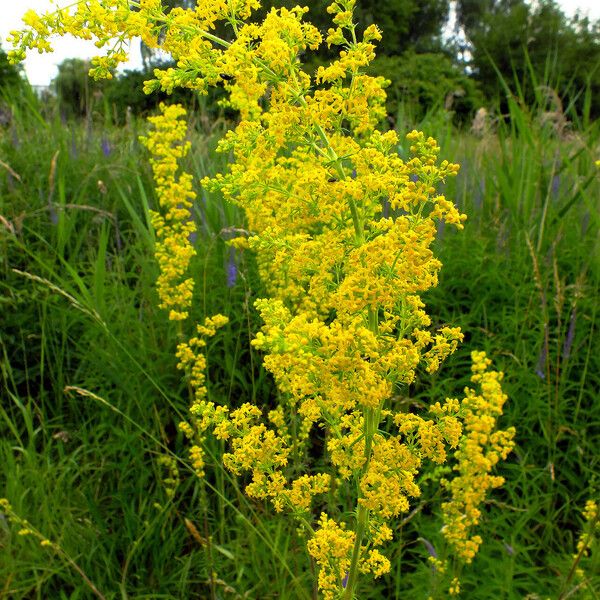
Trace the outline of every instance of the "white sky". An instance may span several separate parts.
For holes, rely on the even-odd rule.
[[[47,85],[57,73],[57,65],[67,57],[90,58],[98,53],[98,49],[90,42],[69,37],[56,39],[53,45],[55,50],[52,54],[29,53],[25,63],[25,68],[30,82],[34,85]],[[10,31],[21,28],[21,17],[27,10],[32,9],[42,12],[53,9],[53,2],[49,0],[0,0],[0,38],[4,50],[8,50],[8,45],[5,41]],[[559,4],[568,15],[574,14],[577,8],[594,19],[600,19],[600,0],[559,0]],[[126,69],[140,68],[141,64],[141,57],[138,43],[133,43],[131,50],[131,61],[122,67]],[[59,7],[71,4],[73,0],[58,0]]]
[[[92,41],[81,40],[68,36],[61,38],[56,38],[51,41],[55,52],[48,54],[40,54],[36,51],[28,52],[24,65],[29,80],[32,85],[48,85],[58,72],[57,65],[67,58],[77,58],[88,59],[101,53]],[[3,50],[8,51],[11,46],[5,41],[11,30],[22,29],[21,16],[30,9],[40,13],[55,10],[56,6],[63,7],[73,4],[74,0],[0,0],[0,40]],[[131,59],[129,63],[122,65],[119,70],[141,68],[142,62],[139,42],[134,42],[130,50]]]

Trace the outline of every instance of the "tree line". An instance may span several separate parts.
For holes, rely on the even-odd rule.
[[[388,90],[388,111],[392,120],[401,109],[410,110],[415,118],[437,107],[452,110],[457,120],[469,120],[479,107],[492,107],[502,112],[507,95],[515,94],[525,103],[532,104],[550,96],[566,111],[573,111],[592,119],[600,116],[600,21],[593,21],[583,16],[567,17],[555,0],[455,0],[357,0],[357,18],[362,28],[376,21],[383,31],[383,39],[378,47],[378,57],[371,69],[371,74],[383,76],[392,82]],[[61,64],[53,85],[60,109],[67,116],[82,116],[102,107],[120,121],[127,113],[144,114],[153,110],[161,97],[146,98],[141,91],[141,83],[149,77],[157,62],[151,52],[144,48],[145,70],[121,73],[111,81],[93,82],[86,78],[87,64],[79,59],[68,59]],[[325,33],[331,24],[326,9],[331,0],[306,0],[302,3],[309,7],[309,19]],[[198,106],[211,115],[220,111],[217,104],[219,92],[215,90],[207,99],[180,92],[179,101]],[[0,49],[0,88],[20,86],[23,77],[7,63],[5,54]],[[298,0],[264,0],[263,13],[275,7],[296,5]],[[306,67],[310,69],[327,59],[327,49],[324,44],[322,49]],[[169,7],[194,5],[194,0],[162,0]]]

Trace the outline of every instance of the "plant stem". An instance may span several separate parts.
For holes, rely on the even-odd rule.
[[[563,600],[569,595],[565,589],[573,577],[582,558],[592,542],[593,531],[594,532],[597,524],[600,519],[600,512],[599,510],[586,529],[588,530],[589,534],[584,545],[582,545],[574,559],[568,574],[561,587],[558,600]]]
[[[366,531],[368,523],[369,511],[362,503],[358,508],[356,535],[352,556],[351,563],[343,599],[346,600],[352,600],[354,597],[354,589],[355,589],[358,577],[358,567],[361,551],[362,540]]]
[[[355,540],[352,555],[351,563],[345,590],[342,600],[352,600],[354,596],[354,592],[357,583],[359,570],[358,569],[363,539],[368,527],[369,517],[369,509],[360,503],[360,494],[359,494]],[[366,459],[361,472],[361,476],[368,471],[371,457],[373,438],[378,424],[375,421],[373,408],[366,408],[364,414],[365,448],[364,454]]]

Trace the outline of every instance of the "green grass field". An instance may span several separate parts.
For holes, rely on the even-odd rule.
[[[221,443],[208,440],[210,463],[205,481],[195,479],[187,462],[186,443],[176,427],[188,409],[187,389],[176,368],[177,333],[159,308],[154,283],[158,274],[147,210],[155,205],[147,154],[137,141],[146,124],[132,120],[124,129],[96,122],[71,124],[44,118],[33,100],[13,107],[12,121],[0,129],[0,496],[9,499],[15,516],[0,515],[0,598],[55,599],[314,598],[314,571],[292,521],[243,495],[243,484],[220,466]],[[444,155],[463,166],[445,192],[470,217],[462,234],[440,227],[436,248],[444,265],[439,286],[425,298],[434,321],[460,325],[467,334],[465,342],[436,376],[422,376],[400,401],[417,406],[453,395],[468,383],[470,350],[485,349],[503,371],[509,400],[501,425],[517,427],[517,447],[500,470],[507,483],[493,494],[480,528],[484,543],[472,566],[461,573],[463,597],[473,599],[600,598],[600,555],[573,562],[586,500],[600,497],[600,244],[600,171],[594,164],[600,157],[600,125],[526,109],[514,100],[509,118],[478,136],[455,128],[445,113],[431,114],[421,124],[398,118],[401,134],[416,126],[437,139]],[[233,406],[249,401],[268,407],[275,387],[249,342],[261,324],[252,302],[262,294],[252,257],[226,246],[227,228],[244,226],[244,215],[220,198],[197,189],[196,319],[218,312],[229,316],[230,324],[208,344],[209,393],[217,401]],[[361,588],[360,598],[409,599],[446,598],[426,557],[442,546],[437,483],[423,474],[423,498],[397,527],[391,549],[392,573]],[[196,181],[223,168],[226,158],[212,152],[222,130],[205,131],[198,121],[191,126],[193,149],[186,162]],[[20,535],[16,514],[56,546],[45,546],[33,535]],[[582,580],[574,567],[586,566]]]

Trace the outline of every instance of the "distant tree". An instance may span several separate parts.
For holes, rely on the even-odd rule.
[[[586,18],[577,17],[569,19],[554,0],[541,0],[535,3],[530,3],[523,0],[459,0],[457,4],[457,15],[466,35],[469,52],[471,56],[469,65],[487,96],[503,95],[503,89],[497,72],[514,91],[517,83],[527,101],[533,102],[539,94],[540,85],[551,86],[567,103],[572,102],[582,110],[587,91],[592,116],[600,116],[600,22],[592,22]]]
[[[58,73],[52,82],[59,104],[59,108],[66,117],[82,117],[91,113],[97,100],[101,97],[103,88],[107,85],[105,80],[96,81],[89,77],[90,62],[76,57],[63,60],[58,67]]]
[[[484,104],[484,99],[474,80],[470,78],[446,56],[436,53],[417,53],[413,51],[408,51],[400,56],[384,56],[376,58],[369,69],[370,74],[383,76],[392,82],[387,89],[387,114],[394,120],[399,112],[401,105],[406,105],[414,118],[420,118],[430,110],[439,109],[452,110],[456,121],[464,121],[474,114],[476,110]]]
[[[107,81],[103,89],[104,100],[114,121],[119,124],[123,124],[129,111],[134,115],[146,116],[156,110],[161,102],[183,104],[189,108],[198,108],[200,103],[197,93],[191,90],[177,89],[170,96],[161,91],[148,95],[143,92],[143,82],[154,77],[151,69],[143,70],[128,70],[122,73],[118,73],[112,80]],[[211,116],[216,116],[217,106],[213,91],[211,89],[208,103],[214,112]],[[171,63],[153,63],[156,67],[160,66],[164,68],[171,66]]]

